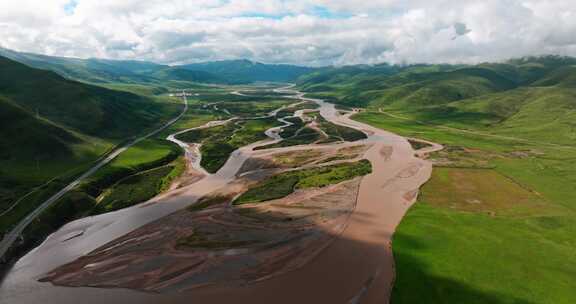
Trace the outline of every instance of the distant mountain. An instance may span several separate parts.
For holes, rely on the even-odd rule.
[[[116,61],[93,59],[82,59],[61,57],[57,57],[26,53],[17,52],[5,49],[0,49],[0,55],[35,68],[53,71],[68,79],[72,79],[95,83],[124,82],[146,82],[154,80],[150,77],[145,75],[162,68],[162,66],[146,62],[130,61]]]
[[[232,83],[246,83],[262,81],[279,82],[290,82],[294,81],[299,77],[317,70],[316,68],[305,67],[292,65],[280,64],[266,64],[244,60],[227,60],[225,61],[219,61],[181,65],[180,68],[196,71],[202,71],[217,75]]]
[[[53,71],[66,78],[93,83],[120,83],[159,84],[169,81],[183,81],[200,83],[235,84],[261,81],[278,82],[290,82],[307,73],[317,70],[313,68],[290,65],[257,63],[246,60],[217,61],[176,66],[170,66],[143,61],[92,59],[84,59],[50,56],[19,52],[0,48],[0,55],[25,64],[31,67]]]
[[[212,73],[204,71],[190,70],[180,67],[176,66],[174,67],[169,67],[158,70],[152,73],[151,76],[157,79],[169,80],[197,82],[202,83],[212,83],[223,84],[231,82],[224,78]]]
[[[125,83],[148,84],[156,84],[172,80],[174,80],[203,83],[226,83],[226,80],[207,72],[190,73],[185,71],[177,71],[174,67],[143,61],[117,60],[93,59],[84,59],[48,56],[28,53],[17,52],[10,50],[0,48],[0,56],[3,56],[35,68],[53,71],[66,78],[93,83]]]

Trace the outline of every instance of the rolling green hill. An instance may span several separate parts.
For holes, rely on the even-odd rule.
[[[479,67],[439,66],[418,65],[418,66],[401,67],[387,66],[366,67],[354,69],[353,67],[343,68],[341,72],[332,69],[326,76],[322,72],[300,78],[298,84],[305,91],[321,96],[325,96],[337,102],[352,106],[393,106],[397,107],[428,106],[446,103],[457,100],[510,89],[516,87],[515,82],[500,75],[492,70]]]
[[[66,79],[51,71],[35,69],[0,56],[0,212],[5,210],[26,193],[54,178],[59,177],[54,183],[55,189],[46,189],[47,193],[58,188],[59,184],[90,164],[116,144],[152,129],[176,114],[182,107],[178,104],[165,102],[161,99],[120,91],[111,90]],[[28,198],[22,206],[33,207],[34,196]]]
[[[52,72],[30,68],[22,64],[0,57],[0,95],[32,114],[57,124],[88,135],[110,138],[123,138],[131,134],[136,130],[148,128],[157,122],[157,118],[166,113],[168,105],[154,102],[150,99],[130,93],[110,90],[65,79]]]
[[[545,56],[511,60],[505,63],[485,63],[474,66],[420,65],[402,67],[389,65],[345,67],[312,74],[301,77],[298,82],[299,87],[310,95],[326,98],[334,102],[350,106],[357,106],[394,113],[404,117],[432,124],[464,128],[475,128],[490,133],[524,138],[528,140],[573,145],[576,138],[575,114],[576,104],[574,97],[576,93],[576,59],[556,56]]]

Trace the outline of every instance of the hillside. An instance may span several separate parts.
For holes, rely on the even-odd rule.
[[[202,71],[217,75],[225,79],[231,83],[247,83],[260,81],[279,82],[290,82],[295,80],[299,77],[315,70],[314,68],[280,64],[266,64],[244,60],[228,60],[226,61],[219,61],[191,64],[179,66],[181,68],[196,71]]]
[[[16,160],[34,157],[46,159],[50,158],[71,157],[73,153],[71,148],[72,144],[80,144],[83,140],[67,130],[42,119],[36,119],[35,116],[3,97],[0,97],[0,160]]]
[[[575,110],[576,82],[576,59],[556,56],[517,59],[502,63],[486,63],[473,66],[422,65],[410,66],[362,66],[338,68],[301,77],[298,81],[299,87],[313,96],[323,97],[347,106],[359,106],[396,113],[405,117],[429,123],[447,125],[464,128],[473,128],[496,134],[516,136],[532,140],[544,140],[561,144],[572,144],[576,136],[576,128],[573,122],[576,118]],[[556,134],[552,138],[548,134]]]
[[[180,109],[180,105],[166,103],[147,97],[125,92],[106,89],[69,80],[50,71],[35,69],[0,56],[0,210],[4,210],[7,205],[31,189],[55,177],[70,174],[70,170],[89,164],[117,143],[149,130],[176,113]]]
[[[148,128],[157,123],[157,118],[174,109],[164,104],[154,102],[150,99],[130,93],[110,90],[65,79],[52,72],[30,68],[22,64],[0,57],[0,95],[11,101],[16,105],[31,114],[39,116],[58,125],[89,135],[108,138],[123,138],[136,132],[133,131]]]
[[[466,67],[439,65],[440,66],[421,65],[404,67],[379,65],[374,67],[347,67],[333,70],[327,73],[320,72],[312,75],[302,77],[298,82],[299,86],[305,91],[330,97],[334,101],[349,105],[374,106],[427,106],[445,103],[461,99],[514,88],[516,84],[512,81],[491,70],[479,67]]]

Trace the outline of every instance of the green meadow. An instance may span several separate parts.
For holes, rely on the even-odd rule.
[[[393,240],[397,275],[391,303],[574,303],[576,299],[573,282],[576,275],[576,240],[572,237],[576,232],[576,161],[576,150],[574,146],[553,146],[562,142],[556,137],[521,138],[522,130],[506,134],[514,136],[514,140],[491,136],[485,128],[470,129],[478,134],[443,128],[436,122],[399,119],[377,112],[366,112],[355,115],[355,119],[402,135],[430,140],[446,145],[446,149],[430,157],[438,163],[431,179],[423,188],[417,203],[411,208],[399,226]],[[543,142],[536,145],[533,141]]]

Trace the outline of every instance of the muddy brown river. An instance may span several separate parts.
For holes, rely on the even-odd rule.
[[[166,303],[387,303],[394,277],[394,264],[390,244],[392,234],[407,210],[415,200],[419,187],[429,179],[432,168],[431,163],[415,156],[415,152],[405,138],[350,119],[348,115],[341,115],[332,104],[320,100],[303,98],[299,93],[286,88],[278,90],[297,95],[293,98],[319,103],[321,115],[328,121],[361,130],[369,135],[367,139],[357,143],[370,143],[371,147],[364,156],[372,162],[373,172],[362,179],[355,210],[351,215],[348,225],[337,239],[310,262],[301,268],[277,277],[247,286],[213,287],[200,288],[187,292],[159,294],[114,288],[63,287],[37,281],[41,276],[59,266],[70,262],[144,225],[182,209],[195,202],[198,198],[230,183],[246,159],[261,152],[251,150],[256,146],[270,144],[270,140],[249,145],[234,152],[221,170],[193,184],[160,196],[148,202],[119,211],[82,219],[69,223],[53,234],[41,245],[20,259],[8,273],[0,286],[0,303],[15,304],[121,303],[125,304]],[[285,151],[312,148],[307,146],[300,146],[277,149]],[[276,130],[268,135],[279,141]],[[434,146],[429,152],[442,147]]]

